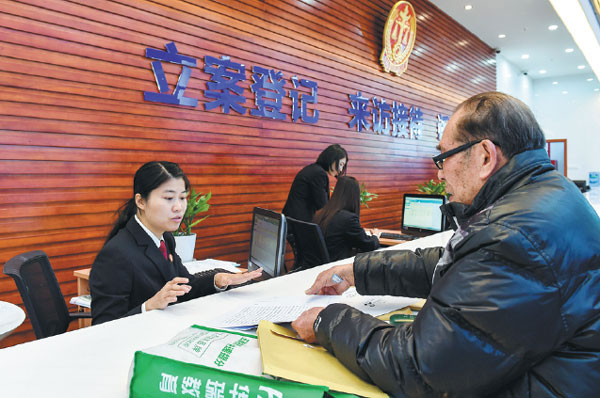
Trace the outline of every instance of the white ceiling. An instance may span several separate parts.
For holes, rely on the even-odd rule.
[[[595,77],[586,60],[548,0],[429,0],[435,5],[491,47],[500,50],[500,55],[504,57],[532,79],[536,79],[578,74]],[[551,25],[557,25],[558,29],[551,31],[547,28]],[[465,5],[472,5],[472,10],[465,10]],[[564,51],[571,47],[574,51],[568,54]],[[523,59],[522,54],[529,54],[529,59]],[[498,34],[505,34],[506,38],[500,39]],[[585,69],[578,69],[578,65],[585,65]],[[545,75],[539,72],[545,70]]]

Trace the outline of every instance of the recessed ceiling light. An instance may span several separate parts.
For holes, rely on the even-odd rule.
[[[593,81],[593,78],[588,78],[587,80],[588,82]]]
[[[520,57],[523,59],[529,59],[529,54],[524,54]]]
[[[504,34],[500,34],[499,33],[498,38],[502,39],[506,37],[506,35]]]
[[[583,70],[581,69],[585,69],[585,65],[579,65],[578,64],[577,69]]]
[[[551,31],[557,30],[558,26],[556,25],[551,25],[547,27],[549,28],[548,29]]]
[[[465,10],[471,10],[472,9],[472,5],[465,5]]]
[[[547,72],[547,71],[543,69],[538,71],[540,72],[538,73],[542,74],[546,74]]]
[[[552,84],[554,85],[558,85],[558,81],[553,81]]]
[[[564,52],[569,53],[571,53],[575,50],[572,48],[568,48],[564,50],[566,51]]]
[[[594,91],[600,91],[600,89],[599,88],[595,88]]]
[[[554,9],[571,35],[578,48],[579,52],[583,54],[588,61],[588,67],[593,71],[596,76],[600,76],[600,49],[597,38],[582,6],[575,0],[568,1],[564,0],[548,0]]]
[[[568,91],[562,91],[562,94],[568,94]]]

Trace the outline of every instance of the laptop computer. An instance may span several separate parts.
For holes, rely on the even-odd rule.
[[[284,265],[284,261],[286,245],[287,224],[284,215],[273,211],[257,207],[253,209],[253,216],[251,234],[250,250],[248,264],[248,270],[251,271],[261,267],[263,268],[263,276],[258,280],[264,280],[281,275]]]
[[[403,199],[403,206],[401,228],[402,233],[396,233],[382,232],[379,238],[397,240],[410,240],[430,235],[441,232],[445,229],[444,217],[439,207],[446,203],[446,197],[442,195],[416,194],[404,194]]]

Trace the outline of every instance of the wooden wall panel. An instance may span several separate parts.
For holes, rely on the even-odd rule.
[[[383,72],[379,62],[384,25],[393,0],[238,0],[186,0],[5,0],[0,3],[0,196],[0,265],[23,251],[42,249],[48,253],[67,300],[77,292],[72,270],[90,266],[112,223],[115,209],[130,195],[132,175],[142,163],[152,160],[178,161],[197,190],[213,193],[209,218],[198,227],[197,258],[211,257],[244,262],[248,254],[251,214],[254,205],[281,211],[294,175],[303,166],[314,161],[321,150],[331,143],[341,143],[350,153],[348,172],[380,196],[361,215],[364,226],[398,228],[402,193],[416,190],[416,185],[437,176],[430,157],[436,153],[436,114],[450,115],[457,104],[473,94],[495,89],[495,70],[493,50],[425,0],[411,1],[419,17],[416,44],[407,71],[401,78]],[[318,124],[276,120],[204,109],[206,85],[211,76],[204,72],[204,56],[227,55],[246,66],[246,81],[242,83],[247,108],[255,107],[250,75],[254,65],[282,71],[289,91],[293,75],[319,83]],[[424,114],[424,131],[420,140],[409,140],[349,129],[349,95],[359,91],[368,98],[375,97],[421,107]],[[144,52],[147,47],[162,49],[173,40],[181,53],[198,59],[185,96],[197,98],[200,104],[194,108],[143,102],[142,91],[156,91],[154,77]],[[23,305],[11,278],[0,275],[0,299]],[[35,338],[27,321],[1,345],[8,346]],[[181,66],[163,63],[172,90]],[[282,111],[289,116],[292,102],[285,97]]]

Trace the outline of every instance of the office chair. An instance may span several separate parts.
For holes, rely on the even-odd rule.
[[[323,235],[319,225],[294,219],[290,217],[286,217],[288,222],[288,228],[294,238],[295,250],[294,252],[295,256],[294,264],[292,271],[311,268],[323,264],[328,263],[330,259]]]
[[[69,313],[67,306],[54,272],[47,256],[43,251],[31,251],[14,257],[4,264],[3,271],[14,279],[25,306],[37,339],[43,338],[63,333],[68,329],[69,323],[73,320],[81,318],[91,318],[91,312],[81,312]]]

